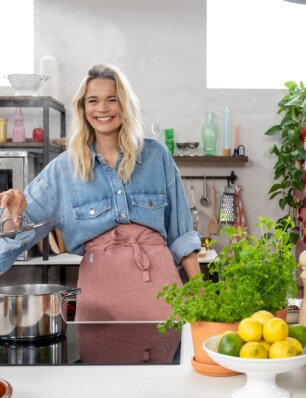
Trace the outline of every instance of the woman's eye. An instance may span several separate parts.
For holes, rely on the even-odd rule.
[[[117,98],[113,97],[115,98],[111,98],[110,97],[109,102],[117,102]]]

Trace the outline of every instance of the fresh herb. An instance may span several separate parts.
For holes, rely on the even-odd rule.
[[[183,324],[198,321],[235,322],[249,316],[254,312],[263,309],[273,312],[286,308],[288,297],[296,296],[297,290],[296,273],[298,266],[292,253],[293,246],[288,229],[295,223],[290,216],[281,223],[275,223],[271,218],[259,217],[256,226],[259,230],[259,239],[252,235],[247,235],[245,230],[231,226],[227,226],[220,231],[221,235],[228,237],[230,243],[222,249],[217,258],[208,265],[210,275],[218,278],[216,283],[211,279],[205,279],[202,273],[193,277],[184,285],[179,288],[176,284],[164,286],[157,296],[172,306],[172,312],[166,321],[158,326],[160,332],[164,332],[169,328],[181,329]],[[208,244],[213,245],[214,241]]]

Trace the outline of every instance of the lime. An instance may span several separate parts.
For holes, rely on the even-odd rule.
[[[306,345],[306,328],[304,325],[298,324],[292,324],[294,325],[289,325],[289,329],[288,336],[296,339],[301,343],[304,348]]]
[[[244,342],[237,332],[228,332],[221,338],[218,347],[218,352],[225,355],[236,356],[238,357],[240,352],[241,347],[243,346]]]
[[[251,315],[251,318],[255,319],[261,323],[262,325],[268,320],[274,317],[274,316],[275,315],[270,312],[265,310],[259,310]]]
[[[292,357],[297,355],[297,354],[296,350],[292,344],[285,340],[280,340],[272,344],[269,350],[269,358],[275,359],[280,358],[287,358]]]
[[[244,344],[240,351],[240,358],[257,359],[267,359],[268,357],[268,352],[266,348],[265,348],[263,344],[257,341],[251,341],[253,342],[248,342]]]
[[[238,327],[238,333],[242,339],[246,342],[253,341],[259,341],[262,337],[262,324],[258,321],[257,320],[250,317],[249,318],[245,318],[240,321]]]
[[[263,325],[263,339],[270,343],[274,343],[281,340],[285,340],[288,336],[288,325],[283,319],[275,317],[270,319]]]

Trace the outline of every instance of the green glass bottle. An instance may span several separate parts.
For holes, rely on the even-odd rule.
[[[205,116],[205,120],[202,129],[202,139],[204,150],[203,154],[205,155],[203,156],[216,156],[217,154],[218,127],[217,124],[216,116],[214,112],[206,112]]]

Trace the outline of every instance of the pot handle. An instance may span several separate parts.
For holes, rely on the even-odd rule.
[[[79,294],[81,293],[81,289],[79,288],[71,288],[73,289],[69,289],[65,291],[63,291],[61,292],[62,300],[68,297],[74,296]]]

